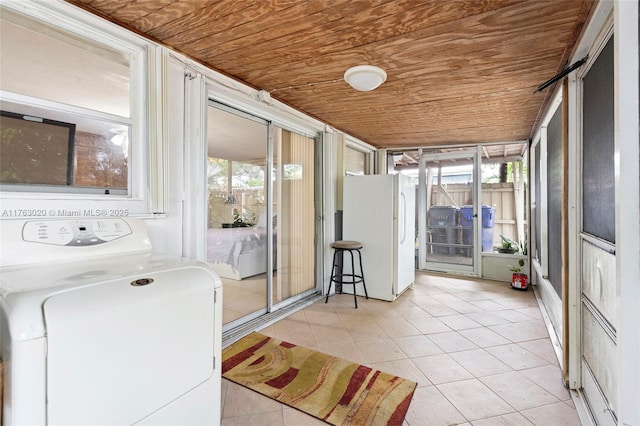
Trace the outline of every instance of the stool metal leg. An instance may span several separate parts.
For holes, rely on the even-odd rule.
[[[363,286],[366,298],[367,299],[368,299],[368,295],[367,291],[366,286],[363,269],[362,264],[362,256],[360,250],[357,250],[359,258],[360,268],[360,272]]]
[[[335,270],[337,266],[336,263],[336,254],[338,250],[334,250],[333,259],[332,264],[333,262],[332,270],[330,278],[330,282],[329,287],[327,291],[327,294],[325,302],[327,304],[330,293],[331,287],[334,281],[335,277]]]
[[[347,250],[350,254],[351,258],[351,264],[352,268],[351,273],[353,287],[353,291],[355,306],[356,310],[358,308],[356,290],[356,277],[354,259],[353,250]]]

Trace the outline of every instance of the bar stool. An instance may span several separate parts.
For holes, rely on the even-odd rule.
[[[357,241],[340,240],[332,243],[331,246],[334,249],[332,273],[325,303],[329,302],[328,301],[332,283],[336,282],[336,289],[338,288],[337,284],[344,285],[346,284],[353,285],[353,290],[355,307],[357,310],[358,304],[357,305],[356,285],[357,283],[362,282],[366,298],[368,300],[368,295],[366,287],[362,265],[362,256],[360,250],[363,247],[361,243]],[[336,261],[337,253],[349,252],[351,259],[351,274],[345,274],[339,264]],[[353,251],[358,253],[360,272],[358,275],[356,272]],[[351,278],[346,282],[345,278]],[[342,294],[342,288],[340,288],[340,294]]]

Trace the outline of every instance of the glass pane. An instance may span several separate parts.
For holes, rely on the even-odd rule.
[[[0,106],[3,113],[2,130],[2,191],[80,192],[118,194],[128,194],[129,178],[131,124],[130,101],[130,54],[121,52],[5,8],[1,8],[0,41],[1,60],[0,73],[0,89],[3,93]],[[45,139],[56,142],[52,144],[44,144]]]
[[[130,125],[112,123],[73,114],[2,101],[0,105],[2,116],[0,127],[2,138],[0,149],[1,157],[0,170],[2,189],[10,191],[36,190],[64,186],[68,191],[72,188],[99,188],[99,192],[120,193],[126,194],[128,186],[129,165],[129,143]]]
[[[363,175],[367,173],[367,165],[366,161],[367,157],[367,154],[349,147],[346,147],[344,151],[344,167],[346,175]]]
[[[2,54],[2,62],[0,68],[0,89],[6,91],[116,115],[130,118],[130,61],[129,56],[61,30],[2,8],[0,31],[0,50]]]
[[[274,141],[274,187],[273,210],[275,214],[272,219],[273,223],[276,251],[275,261],[277,268],[274,280],[273,301],[276,303],[315,288],[315,243],[314,178],[315,174],[314,163],[314,140],[276,127]]]
[[[208,156],[207,179],[208,183],[207,260],[221,278],[224,286],[223,299],[223,325],[254,314],[266,312],[267,292],[267,240],[266,179],[265,179],[268,125],[209,106],[208,113]]]
[[[464,265],[473,265],[473,240],[474,230],[473,203],[473,156],[465,159],[459,157],[454,161],[427,161],[427,215],[426,258],[428,262],[446,263]]]

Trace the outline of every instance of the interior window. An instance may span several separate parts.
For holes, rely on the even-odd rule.
[[[129,195],[132,123],[131,104],[131,86],[132,64],[137,54],[117,50],[1,7],[0,44],[2,63],[0,70],[0,122],[1,138],[0,187],[2,191],[57,192],[81,192]]]
[[[367,153],[360,151],[348,146],[346,146],[344,150],[344,164],[345,174],[350,175],[361,175],[368,174],[369,171],[367,165]]]

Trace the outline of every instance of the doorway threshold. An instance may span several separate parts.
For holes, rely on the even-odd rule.
[[[223,333],[222,338],[222,348],[224,348],[252,332],[270,325],[320,300],[323,296],[318,293],[314,293],[300,300],[278,310],[261,316],[236,327]]]

